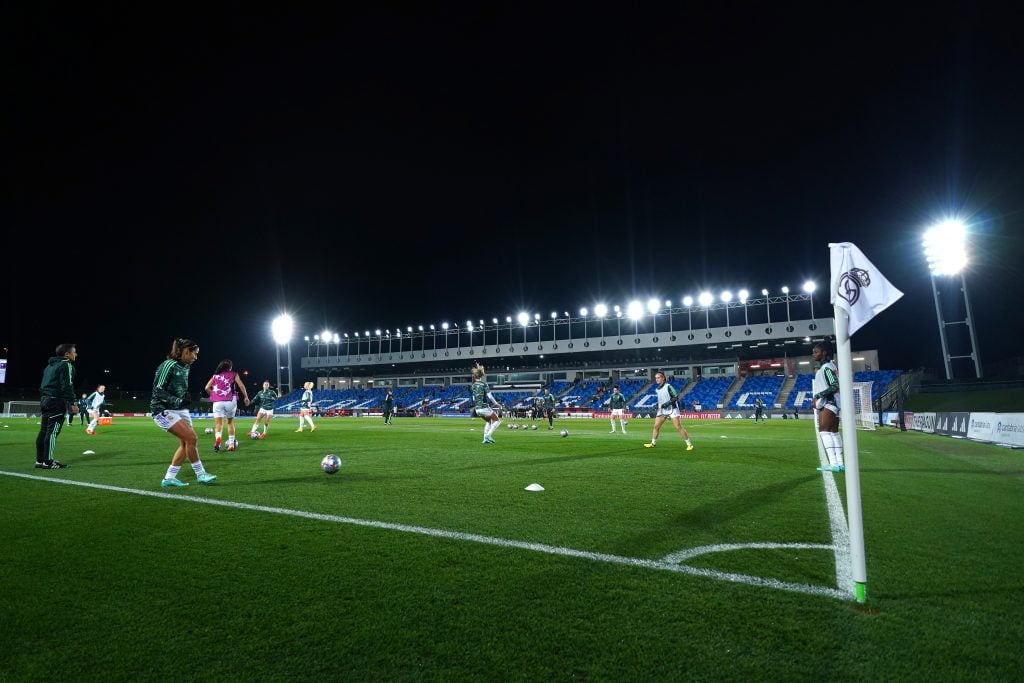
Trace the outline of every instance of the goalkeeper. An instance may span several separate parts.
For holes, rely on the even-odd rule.
[[[687,432],[681,425],[679,409],[677,405],[679,398],[678,391],[668,382],[664,373],[659,371],[655,374],[656,392],[658,399],[659,409],[656,416],[651,441],[643,445],[646,449],[655,447],[662,426],[666,419],[671,419],[674,426],[686,444],[686,451],[695,450]]]
[[[206,472],[197,452],[197,440],[189,412],[188,378],[190,365],[198,359],[198,343],[191,339],[174,339],[169,355],[156,369],[151,400],[151,411],[155,423],[160,427],[177,438],[179,442],[171,463],[161,483],[161,487],[181,487],[189,485],[177,479],[177,474],[186,458],[190,461],[198,481],[205,484],[212,483],[217,477]]]

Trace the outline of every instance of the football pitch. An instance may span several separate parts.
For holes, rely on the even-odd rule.
[[[295,433],[296,418],[276,418],[265,440],[244,438],[251,419],[241,418],[239,451],[211,453],[212,438],[201,433],[213,420],[196,420],[202,460],[218,481],[200,486],[186,463],[179,476],[189,487],[163,490],[159,485],[176,443],[146,418],[120,419],[89,437],[77,423],[61,432],[56,456],[71,468],[53,471],[32,468],[37,419],[0,418],[0,580],[4,597],[0,679],[285,679],[816,679],[1015,679],[1024,674],[1024,454],[980,444],[891,429],[859,434],[869,601],[859,607],[837,577],[837,539],[843,523],[833,504],[845,495],[843,475],[821,474],[810,421],[701,421],[687,424],[697,449],[688,453],[669,425],[655,449],[644,449],[651,421],[633,420],[629,434],[609,434],[608,420],[557,420],[555,431],[496,431],[496,445],[483,446],[480,420],[452,419],[320,419],[316,432]],[[336,476],[320,472],[320,459],[335,452],[344,464]]]

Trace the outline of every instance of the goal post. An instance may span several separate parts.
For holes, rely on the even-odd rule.
[[[40,417],[40,401],[9,401],[4,403],[4,410],[3,415],[9,417]]]
[[[855,423],[857,429],[866,430],[876,430],[876,414],[874,410],[872,399],[872,390],[873,382],[853,382],[852,387],[853,401],[855,408]]]

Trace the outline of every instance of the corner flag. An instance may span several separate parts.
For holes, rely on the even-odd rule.
[[[847,242],[830,244],[831,285],[830,290],[831,303],[846,310],[849,320],[849,334],[853,335],[865,324],[902,297],[903,293],[892,285],[854,244]]]
[[[846,465],[846,485],[849,528],[850,555],[855,600],[863,604],[867,599],[866,559],[859,473],[859,457],[855,424],[851,418],[855,413],[853,392],[844,389],[852,386],[853,380],[851,336],[876,315],[890,306],[903,296],[874,266],[853,243],[829,243],[830,253],[831,277],[830,297],[834,307],[838,374],[840,387],[840,414],[847,416],[841,423]]]

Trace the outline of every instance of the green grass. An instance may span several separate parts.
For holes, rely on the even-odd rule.
[[[818,679],[1018,679],[1024,669],[1019,643],[1024,639],[1024,460],[1019,452],[930,435],[885,431],[861,434],[862,483],[870,599],[867,607],[834,598],[510,547],[23,479],[0,475],[0,582],[6,599],[0,614],[0,679],[256,679]],[[237,453],[209,453],[210,437],[201,436],[203,460],[219,482],[202,488],[186,466],[180,478],[193,483],[174,497],[215,499],[454,531],[653,561],[685,548],[722,543],[831,543],[823,486],[809,421],[690,423],[697,450],[688,454],[667,430],[655,450],[642,449],[650,422],[635,420],[630,435],[608,435],[605,421],[560,421],[572,433],[498,431],[498,445],[483,447],[479,421],[407,419],[387,428],[376,419],[321,419],[317,433],[294,434],[295,419],[277,419],[266,441],[243,440]],[[32,469],[35,420],[0,420],[0,470],[157,492],[175,442],[146,419],[120,419],[90,438],[76,424],[60,436],[57,457],[72,466],[63,472]],[[745,550],[697,556],[688,565],[813,586],[835,587],[834,556],[826,550]],[[319,472],[319,460],[327,452],[338,453],[345,465],[334,477]],[[536,494],[522,490],[535,481],[547,489]]]

